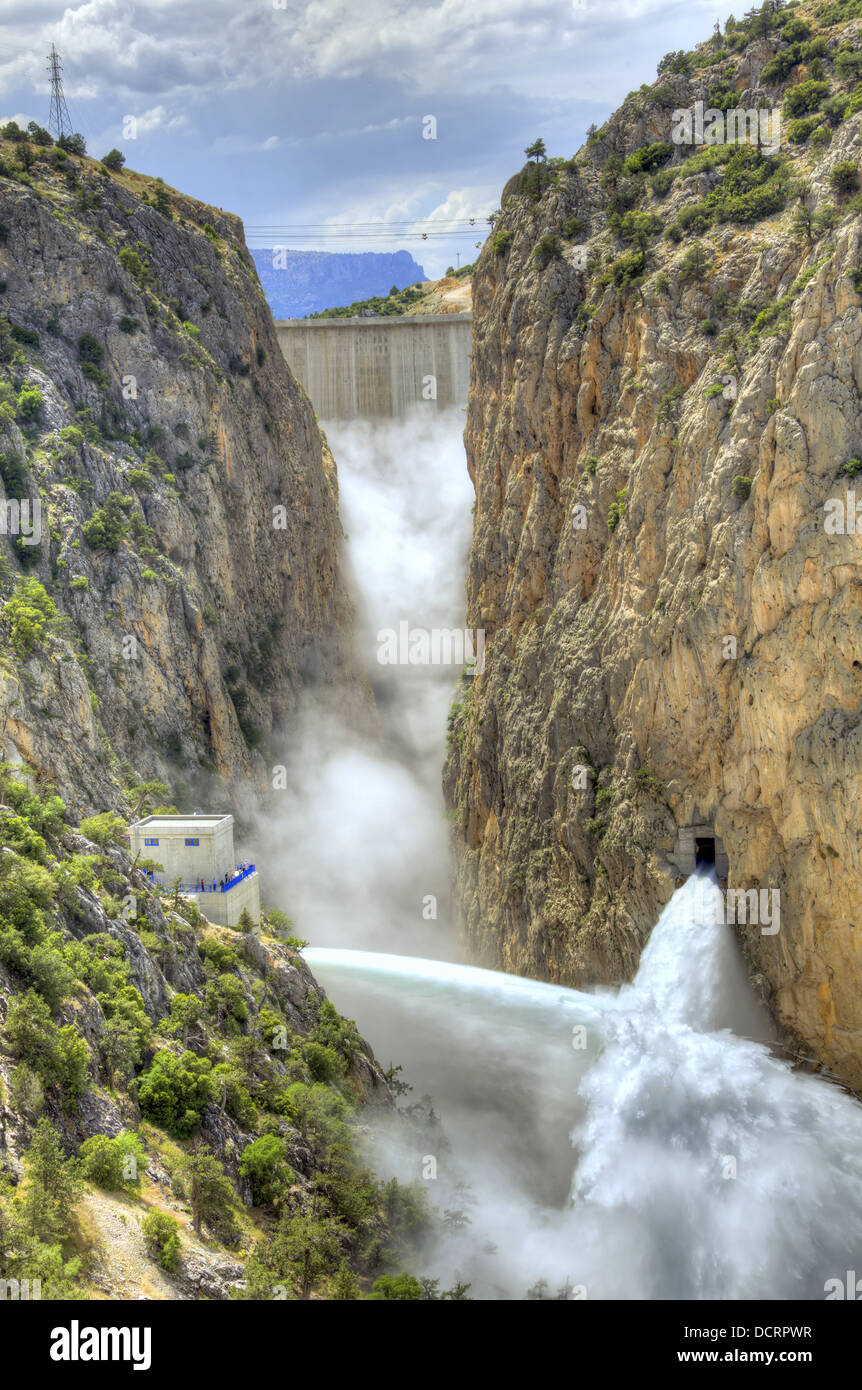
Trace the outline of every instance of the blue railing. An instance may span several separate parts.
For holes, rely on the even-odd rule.
[[[236,875],[223,885],[219,881],[198,879],[195,883],[179,883],[177,890],[182,893],[220,893],[228,892],[255,872],[256,866],[251,863],[242,868],[237,866],[240,871]],[[151,871],[148,875],[152,882],[156,881]],[[173,883],[168,883],[161,886],[173,888]],[[200,886],[203,880],[204,888]]]

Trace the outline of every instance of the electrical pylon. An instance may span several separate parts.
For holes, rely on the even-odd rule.
[[[51,89],[51,101],[49,121],[49,129],[56,139],[73,133],[72,125],[63,91],[62,72],[62,62],[53,43],[48,59],[48,67]]]

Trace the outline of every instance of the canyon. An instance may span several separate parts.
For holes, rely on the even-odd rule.
[[[824,508],[851,488],[862,436],[859,200],[839,194],[841,171],[859,169],[859,115],[825,123],[819,143],[783,144],[780,166],[755,149],[745,156],[754,179],[731,173],[735,146],[673,146],[672,113],[696,106],[791,108],[817,63],[843,112],[842,54],[858,49],[858,20],[841,24],[842,6],[805,7],[756,38],[731,27],[718,52],[710,42],[633,93],[572,160],[530,164],[510,181],[473,277],[474,341],[465,442],[477,500],[468,582],[468,623],[486,630],[486,671],[453,706],[445,791],[454,816],[462,930],[477,963],[576,986],[631,979],[655,919],[679,880],[670,856],[681,829],[705,823],[727,851],[731,887],[779,890],[783,926],[772,936],[750,922],[737,926],[753,977],[795,1051],[857,1087],[862,1081],[859,804],[862,797],[862,565],[858,537],[824,528]],[[808,66],[781,33],[784,22],[815,38]]]
[[[862,792],[862,550],[853,519],[862,445],[862,21],[852,0],[804,3],[735,19],[690,52],[673,52],[571,158],[549,157],[539,140],[505,186],[477,266],[389,300],[378,316],[274,321],[239,219],[145,176],[4,125],[0,134],[0,572],[0,1233],[11,1278],[39,1267],[53,1296],[238,1299],[475,1298],[600,1298],[819,1298],[855,1259],[862,1073],[859,815]],[[129,820],[199,808],[232,814],[262,881],[262,921],[218,926],[126,843]],[[785,143],[706,143],[676,143],[680,112],[783,111]],[[33,1205],[47,1165],[69,1198],[63,1222]],[[455,660],[451,634],[474,634],[481,661]],[[111,1190],[104,1173],[122,1150],[136,1172]],[[200,1171],[221,1195],[209,1211],[200,1205]],[[26,503],[40,534],[15,535]],[[22,1212],[42,1220],[34,1245]]]

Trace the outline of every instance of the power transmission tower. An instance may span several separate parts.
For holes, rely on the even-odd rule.
[[[48,67],[51,89],[51,102],[49,120],[49,129],[57,138],[74,133],[63,90],[62,75],[62,63],[53,43],[48,59]]]

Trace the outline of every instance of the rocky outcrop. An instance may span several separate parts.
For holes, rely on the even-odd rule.
[[[92,161],[41,149],[27,174],[14,162],[17,146],[3,139],[0,150],[0,468],[7,498],[42,502],[42,540],[35,548],[5,538],[7,596],[17,576],[38,578],[58,611],[35,642],[21,639],[6,622],[0,669],[0,746],[7,757],[24,760],[55,782],[76,813],[123,805],[121,787],[137,776],[165,780],[189,798],[229,794],[238,809],[267,784],[267,738],[289,722],[303,691],[356,690],[351,670],[349,604],[340,572],[335,470],[307,399],[282,360],[271,318],[237,219],[126,171],[112,174]]]
[[[847,523],[862,440],[862,325],[858,175],[862,135],[840,49],[856,51],[859,24],[818,29],[812,6],[793,8],[823,52],[793,48],[780,16],[760,38],[738,26],[719,55],[704,46],[627,99],[621,111],[567,164],[529,166],[504,192],[501,213],[474,275],[474,345],[466,444],[477,499],[468,584],[468,622],[487,630],[485,672],[463,687],[451,714],[446,789],[457,818],[456,847],[463,928],[473,957],[482,963],[577,985],[628,979],[675,878],[667,859],[679,827],[707,822],[729,852],[731,886],[780,889],[781,929],[768,935],[750,920],[736,924],[752,969],[785,1031],[847,1082],[862,1083],[859,806],[862,795],[862,544],[858,527]],[[809,135],[786,124],[779,158],[725,147],[713,162],[671,142],[671,108],[715,104],[780,107],[790,88],[818,80]],[[846,518],[841,532],[826,526],[829,516]]]

